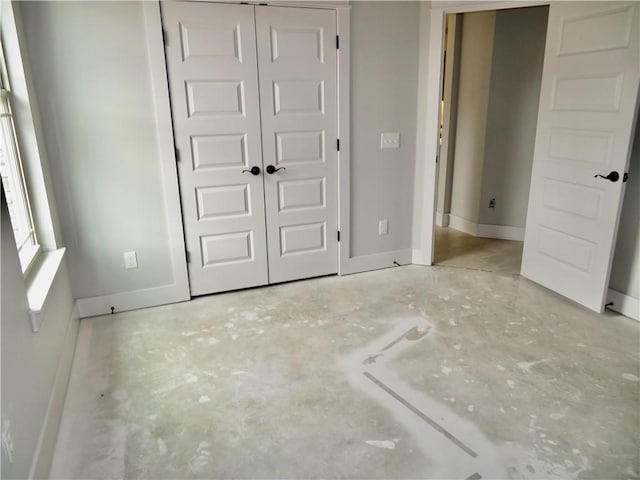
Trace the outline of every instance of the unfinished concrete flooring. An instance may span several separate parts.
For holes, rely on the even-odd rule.
[[[639,323],[614,314],[593,314],[515,275],[441,267],[409,266],[343,277],[331,277],[199,298],[190,302],[83,320],[51,475],[66,479],[111,478],[245,478],[249,479],[312,478],[637,478],[640,470],[640,390]]]

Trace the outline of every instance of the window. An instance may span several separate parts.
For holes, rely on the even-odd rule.
[[[3,50],[0,44],[0,60],[1,64],[0,81],[0,172],[7,202],[9,213],[23,273],[27,271],[40,249],[35,229],[21,161],[19,145],[16,136],[12,106],[12,102]]]

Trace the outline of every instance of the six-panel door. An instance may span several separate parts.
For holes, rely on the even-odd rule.
[[[266,169],[270,166],[278,170],[271,174],[265,173],[265,201],[270,283],[337,273],[337,172],[336,25],[336,11],[308,9],[258,6],[256,12],[263,150],[263,162]]]
[[[175,141],[180,155],[179,176],[186,245],[190,255],[189,268],[191,295],[198,295],[333,273],[337,272],[337,153],[335,147],[337,132],[336,86],[335,11],[166,1],[162,6]]]
[[[549,24],[542,82],[530,196],[522,265],[523,275],[595,311],[602,311],[607,288],[623,190],[623,175],[627,170],[636,112],[640,74],[640,6],[637,2],[551,2]],[[603,177],[614,171],[620,178],[614,182]]]
[[[210,4],[195,2],[167,2],[162,4],[163,22],[167,37],[166,54],[168,69],[175,142],[179,152],[178,168],[186,246],[190,257],[188,266],[191,294],[196,295],[260,285],[268,282],[265,228],[264,221],[264,197],[262,176],[243,171],[255,166],[262,168],[262,160],[254,17],[254,7],[247,5]]]

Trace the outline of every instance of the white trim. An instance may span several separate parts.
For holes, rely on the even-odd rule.
[[[63,411],[67,388],[71,373],[79,326],[79,313],[77,303],[73,308],[65,336],[59,361],[45,416],[30,469],[29,479],[38,478],[49,478],[49,471],[54,452],[58,430]]]
[[[38,102],[35,92],[27,48],[26,34],[22,20],[20,2],[7,1],[2,4],[1,28],[8,73],[12,93],[16,135],[21,154],[22,164],[37,238],[44,250],[54,250],[62,244],[56,205],[53,193],[50,170]]]
[[[275,1],[268,1],[268,6],[303,8],[326,9],[333,10],[337,8],[351,8],[348,4],[350,0],[336,0],[316,1],[294,0],[290,1],[284,0],[277,0]],[[266,0],[189,0],[189,1],[213,3],[226,3],[237,4],[260,5],[264,5]],[[167,0],[170,1],[177,1],[175,0]]]
[[[29,314],[31,321],[33,331],[38,332],[41,326],[43,318],[40,314],[45,304],[62,262],[66,249],[62,248],[51,252],[42,253],[37,270],[31,272],[27,279],[27,293],[29,308]]]
[[[606,307],[610,309],[635,320],[640,322],[640,300],[629,295],[627,295],[612,289],[608,289],[607,299],[606,303],[613,302],[613,306]]]
[[[484,224],[479,224],[457,216],[449,214],[449,227],[477,237],[509,240],[524,241],[524,228],[511,226]]]
[[[432,2],[428,21],[421,21],[419,72],[425,72],[426,81],[419,81],[418,97],[427,107],[418,110],[417,150],[415,171],[423,174],[416,177],[414,204],[422,209],[423,214],[414,218],[414,229],[416,233],[414,245],[414,263],[429,265],[433,263],[434,247],[435,201],[437,186],[437,166],[435,160],[438,150],[440,104],[442,80],[444,25],[447,13],[457,13],[525,7],[539,5],[549,5],[549,1],[524,0],[519,2],[511,0],[502,2],[467,2],[463,4],[455,1],[445,2]],[[428,45],[425,44],[425,28],[428,28],[429,38]]]
[[[398,266],[393,263],[396,262],[402,266],[412,263],[412,251],[409,249],[392,251],[375,254],[352,257],[349,259],[348,268],[343,270],[342,275],[343,275]]]
[[[492,10],[500,10],[536,6],[549,4],[550,0],[511,0],[488,2],[480,0],[465,1],[456,0],[452,1],[432,1],[432,8],[445,10],[446,13],[457,13],[472,12]]]
[[[432,9],[421,15],[420,29],[419,64],[420,74],[418,92],[419,105],[426,106],[418,109],[417,127],[416,172],[423,173],[416,176],[414,197],[416,206],[422,214],[414,217],[415,240],[414,249],[419,252],[413,259],[414,263],[432,266],[434,250],[435,219],[438,166],[436,162],[439,144],[439,123],[441,82],[443,66],[443,46],[445,22],[445,11]],[[429,36],[426,43],[425,28]]]
[[[173,141],[173,133],[169,100],[168,79],[165,61],[161,19],[159,2],[143,2],[143,9],[147,49],[156,119],[158,143],[167,227],[167,236],[169,242],[174,283],[152,288],[79,299],[77,303],[79,312],[81,318],[111,313],[111,307],[118,312],[189,300],[190,296],[184,242],[175,152]]]
[[[525,230],[524,227],[519,227],[502,225],[478,224],[477,229],[477,236],[479,237],[518,241],[524,241],[524,234]]]
[[[477,230],[478,224],[466,219],[450,214],[449,217],[449,228],[457,230],[470,235],[477,236]]]
[[[139,309],[190,300],[190,296],[185,298],[181,289],[174,284],[163,286],[145,289],[124,292],[107,295],[82,298],[77,300],[80,318],[83,318],[107,314],[111,314],[111,307],[114,307],[114,312],[119,312]]]
[[[168,78],[165,61],[160,6],[159,2],[143,2],[143,9],[148,57],[152,87],[152,97],[155,108],[158,144],[165,209],[174,283],[170,285],[135,292],[136,295],[143,291],[140,302],[123,300],[123,305],[138,304],[144,307],[182,301],[190,299],[190,295],[185,250],[177,171],[168,87]],[[106,296],[113,299],[112,305],[121,299],[128,299],[129,293]],[[101,301],[83,301],[84,309],[89,310],[88,305],[101,305]],[[154,299],[148,294],[153,290],[158,296]],[[105,299],[105,297],[93,297],[96,298]],[[120,311],[125,308],[117,307]]]
[[[338,228],[340,232],[340,241],[338,245],[338,274],[343,275],[347,273],[353,273],[350,263],[350,164],[350,35],[350,8],[341,7],[336,9],[337,17],[337,33],[340,39],[338,54],[337,82],[338,102],[338,137],[340,141],[340,150],[338,154]]]
[[[451,214],[445,213],[436,212],[436,225],[439,227],[448,227],[450,224],[450,215]]]

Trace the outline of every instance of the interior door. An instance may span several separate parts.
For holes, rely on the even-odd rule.
[[[196,295],[266,284],[268,280],[264,215],[264,200],[254,13],[254,7],[249,5],[212,4],[195,2],[164,2],[161,8],[166,35],[166,57],[168,69],[175,142],[179,152],[178,166],[186,244],[189,255],[189,275],[191,294]]]
[[[548,29],[524,248],[522,268],[523,275],[595,311],[602,311],[608,283],[623,190],[623,177],[627,168],[637,107],[638,88],[640,73],[639,4],[635,2],[551,2]]]
[[[256,6],[256,13],[262,130],[269,275],[270,283],[337,273],[337,77],[336,12],[332,10]]]

